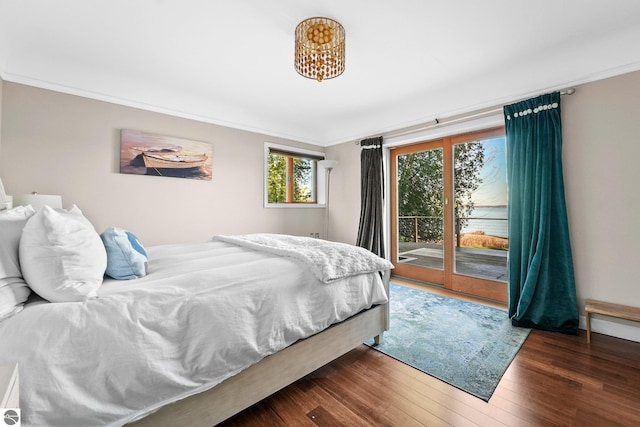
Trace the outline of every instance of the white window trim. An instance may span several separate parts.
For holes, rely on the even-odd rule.
[[[326,192],[325,188],[326,184],[323,178],[324,170],[321,168],[316,168],[317,203],[268,203],[268,158],[270,149],[280,150],[302,155],[306,155],[325,158],[326,154],[323,152],[315,151],[287,145],[265,142],[264,145],[263,172],[263,204],[264,208],[294,208],[298,209],[321,208],[325,208]]]

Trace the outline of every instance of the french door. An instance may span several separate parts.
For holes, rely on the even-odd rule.
[[[394,275],[444,286],[448,289],[504,302],[507,301],[507,270],[508,236],[505,137],[504,127],[450,137],[391,149],[391,256],[395,266]]]

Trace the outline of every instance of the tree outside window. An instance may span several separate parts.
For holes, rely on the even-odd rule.
[[[318,158],[273,150],[270,150],[267,160],[268,164],[267,186],[268,196],[268,203],[280,204],[285,203],[316,204],[317,200],[316,171]]]

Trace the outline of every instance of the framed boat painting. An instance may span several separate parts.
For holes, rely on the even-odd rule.
[[[185,178],[201,180],[212,180],[212,144],[132,130],[122,129],[121,133],[120,146],[120,173]]]

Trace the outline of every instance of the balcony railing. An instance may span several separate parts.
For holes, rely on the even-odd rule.
[[[400,216],[398,219],[398,236],[400,242],[421,242],[433,244],[441,244],[444,238],[443,217],[425,216]],[[458,217],[455,220],[456,247],[460,247],[462,225],[465,224],[467,229],[476,229],[473,225],[474,220],[483,220],[482,231],[487,235],[507,238],[506,231],[506,226],[508,219],[504,218],[480,217]],[[495,221],[495,227],[490,224]],[[489,221],[489,223],[484,223],[484,221]]]
[[[441,217],[425,216],[400,216],[398,219],[398,232],[400,242],[413,242],[438,243],[443,240],[443,220]]]

